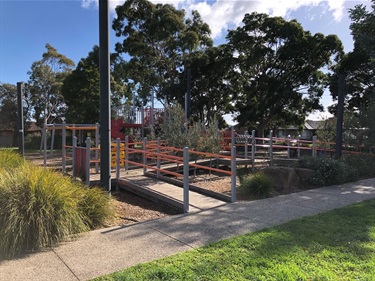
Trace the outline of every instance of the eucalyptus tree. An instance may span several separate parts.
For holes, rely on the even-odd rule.
[[[145,104],[153,96],[163,103],[171,104],[177,102],[183,105],[183,98],[186,91],[186,71],[191,65],[191,61],[196,52],[201,52],[212,45],[209,26],[203,22],[198,12],[193,10],[191,18],[186,18],[185,11],[179,10],[168,4],[154,4],[146,0],[127,0],[124,4],[116,8],[116,17],[112,24],[117,36],[123,38],[123,42],[118,42],[115,49],[119,55],[127,55],[131,58],[123,63],[121,67],[128,84],[132,84]]]
[[[12,84],[6,83],[0,83],[0,130],[7,130],[11,129],[14,133],[13,139],[16,140],[18,135],[18,117],[17,90],[17,86]],[[26,99],[24,96],[23,103],[23,116],[25,121],[25,129],[30,125],[30,112],[28,104]]]
[[[0,84],[0,121],[1,119],[0,125],[0,129],[12,129],[17,132],[17,89],[15,85],[9,84]]]
[[[345,55],[339,63],[335,66],[334,71],[330,78],[331,83],[330,88],[333,99],[336,100],[338,91],[338,76],[341,72],[346,75],[345,98],[345,109],[358,113],[362,110],[366,110],[368,106],[375,104],[375,80],[374,76],[375,62],[375,0],[372,0],[371,10],[366,9],[366,6],[362,4],[356,6],[348,12],[352,22],[350,27],[354,42],[354,49]],[[329,108],[332,113],[336,114],[336,105]]]
[[[271,17],[265,14],[253,13],[246,14],[243,20],[243,25],[234,30],[229,31],[227,36],[228,47],[231,51],[233,63],[232,65],[231,84],[235,88],[237,93],[234,97],[233,101],[238,112],[237,121],[244,126],[257,126],[260,135],[264,136],[264,129],[271,129],[281,125],[302,125],[307,114],[313,111],[322,109],[320,102],[327,81],[322,69],[331,65],[333,59],[342,54],[342,45],[340,40],[334,35],[325,36],[319,33],[313,35],[309,32],[304,30],[296,20],[286,20],[280,17]]]
[[[338,93],[338,76],[345,73],[345,89],[344,104],[345,110],[344,119],[344,129],[348,122],[345,119],[345,115],[351,114],[356,123],[352,125],[352,129],[350,135],[355,137],[356,141],[364,145],[373,146],[375,139],[375,80],[374,76],[375,62],[375,0],[371,0],[371,9],[367,9],[365,5],[358,5],[349,11],[349,15],[352,22],[350,27],[354,42],[354,49],[350,52],[346,54],[334,68],[334,72],[330,77],[330,88],[333,99],[337,101]],[[336,115],[336,104],[329,108],[330,112]]]
[[[95,45],[86,58],[82,58],[78,63],[76,68],[69,74],[68,74],[64,80],[62,88],[62,93],[67,106],[66,118],[67,122],[82,123],[92,123],[99,122],[100,95],[99,82],[99,47]],[[115,65],[114,66],[115,59],[114,55],[111,55],[111,95],[112,107],[114,108],[120,104],[127,93],[127,88],[119,76],[114,73]]]
[[[66,107],[61,93],[61,89],[64,79],[72,70],[75,65],[73,61],[57,51],[54,47],[49,44],[46,44],[46,52],[43,53],[41,60],[33,62],[31,69],[28,73],[30,75],[27,88],[29,92],[29,101],[33,109],[33,116],[39,126],[53,121],[59,117],[64,117]]]
[[[220,127],[224,127],[226,124],[222,117],[223,115],[234,111],[234,106],[230,103],[234,94],[230,83],[229,82],[228,74],[231,66],[231,59],[226,50],[226,44],[208,48],[203,52],[196,52],[194,56],[191,60],[191,82],[192,80],[191,100],[192,108],[191,106],[192,118],[201,122],[206,125],[216,117]]]

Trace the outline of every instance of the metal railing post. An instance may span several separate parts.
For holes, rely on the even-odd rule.
[[[315,159],[316,155],[316,144],[317,136],[313,136],[312,151],[312,155]]]
[[[91,141],[90,137],[87,137],[86,140],[86,163],[85,172],[86,170],[85,181],[86,185],[89,185],[90,183],[90,156],[91,148]]]
[[[95,160],[98,160],[99,158],[99,149],[98,151],[99,145],[99,131],[100,127],[99,123],[96,123],[95,138],[95,149],[96,147],[95,154]],[[99,173],[99,164],[97,161],[95,164],[95,172],[98,173]]]
[[[244,151],[245,155],[245,159],[248,159],[248,141],[249,137],[247,129],[245,132],[245,153]]]
[[[144,121],[144,107],[142,107],[141,110],[141,121],[142,119],[141,128],[141,136],[142,138],[146,137],[144,135],[144,130],[145,126]]]
[[[53,152],[55,137],[55,127],[54,127],[53,127],[52,131],[51,142],[50,153],[50,157],[53,158]],[[54,126],[54,123],[53,125]]]
[[[189,211],[189,154],[188,147],[184,147],[183,156],[183,201],[184,201],[183,205],[183,209],[184,213],[190,212]]]
[[[234,146],[232,146],[231,151],[231,202],[233,203],[237,201],[236,186],[236,147]]]
[[[157,139],[157,170],[158,168],[157,173],[157,177],[159,180],[160,176],[160,169],[161,165],[160,156],[161,150],[160,146],[161,144],[161,140],[159,136]]]
[[[235,127],[231,126],[231,146],[235,146],[235,139],[234,128]]]
[[[73,161],[72,165],[73,169],[73,177],[76,177],[77,168],[76,165],[76,161],[77,163],[76,159],[77,155],[76,154],[77,143],[77,139],[74,135],[73,137],[73,144],[72,142],[73,150],[72,161]]]
[[[298,135],[297,145],[298,147],[298,153],[297,151],[298,155],[298,159],[299,158],[301,157],[300,144],[301,135]]]
[[[269,137],[269,152],[270,162],[270,166],[273,166],[273,132],[271,129]]]
[[[143,142],[143,166],[144,164],[143,170],[143,174],[145,175],[147,171],[146,165],[147,163],[146,151],[147,139],[148,138],[144,137]]]
[[[118,180],[120,176],[120,154],[121,142],[120,138],[117,138],[116,141],[116,180]]]
[[[74,128],[72,129],[71,129],[72,135],[72,144],[74,141],[75,136],[76,138],[76,131],[74,130],[75,124],[72,124],[72,126],[70,126]]]
[[[66,125],[65,120],[62,124],[62,172],[65,173],[66,171]]]
[[[125,138],[125,171],[128,171],[128,158],[129,160],[128,152],[129,142],[129,138],[127,135]]]
[[[287,152],[287,158],[290,159],[290,141],[291,137],[289,134],[287,137],[287,147],[288,145]]]
[[[255,159],[256,143],[255,134],[255,130],[252,130],[252,173],[256,172],[255,171]]]

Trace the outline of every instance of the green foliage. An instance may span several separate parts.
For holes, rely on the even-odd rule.
[[[355,170],[355,175],[356,173],[357,178],[366,178],[375,177],[375,156],[373,155],[360,154],[358,155],[344,155],[343,157],[343,161],[353,169]]]
[[[239,192],[244,194],[247,195],[247,194],[255,196],[259,198],[264,198],[269,197],[271,192],[273,189],[273,184],[271,179],[266,175],[262,173],[256,173],[253,175],[249,175],[244,177],[241,183],[240,189]]]
[[[337,100],[338,90],[338,77],[340,73],[346,74],[345,96],[345,106],[349,111],[360,112],[370,104],[374,102],[374,97],[375,81],[373,71],[375,64],[375,1],[371,0],[371,5],[360,4],[349,10],[349,16],[351,20],[350,28],[354,43],[354,49],[345,55],[333,69],[334,71],[330,78],[330,91],[334,100]],[[332,113],[336,114],[336,105],[332,105],[329,109]]]
[[[0,226],[0,258],[10,258],[29,251],[35,251],[67,239],[73,235],[102,225],[112,215],[109,196],[105,192],[98,189],[84,187],[80,182],[73,182],[68,178],[56,172],[25,163],[12,169],[0,169]]]
[[[327,157],[316,158],[310,157],[304,157],[300,159],[300,167],[307,168],[314,170],[314,176],[310,178],[310,183],[317,186],[323,186],[343,183],[352,181],[357,180],[358,176],[356,172],[356,168],[345,162],[346,161],[332,159]]]
[[[343,137],[344,150],[348,150],[360,152],[369,152],[374,145],[375,141],[375,103],[371,103],[365,108],[361,108],[361,112],[360,114],[350,111],[345,111],[343,118],[343,130],[342,139]],[[320,142],[319,147],[327,149],[334,149],[334,145],[327,144],[330,142],[336,142],[337,118],[333,117],[320,121],[319,124],[318,129],[316,133]]]
[[[38,149],[40,148],[41,138],[41,132],[33,132],[35,133],[30,133],[26,135],[24,141],[25,149]]]
[[[83,183],[79,182],[75,182],[74,184],[76,188],[78,188],[77,194],[78,200],[78,209],[82,216],[83,221],[90,229],[94,229],[102,226],[110,217],[114,216],[114,210],[110,206],[110,198],[107,192],[102,189],[95,187],[90,188],[86,187]]]
[[[7,84],[1,84],[0,82],[0,120],[2,120],[1,124],[0,125],[0,129],[16,129],[17,127],[17,89],[15,85]]]
[[[199,55],[201,51],[213,45],[210,36],[210,30],[207,24],[203,22],[198,12],[193,10],[191,17],[186,18],[185,11],[177,9],[171,4],[155,4],[146,0],[128,0],[122,5],[117,6],[116,11],[117,15],[112,24],[117,36],[123,38],[122,42],[116,43],[116,52],[120,55],[126,54],[130,55],[130,60],[122,63],[123,76],[128,78],[127,83],[132,84],[144,104],[150,99],[151,93],[159,100],[165,104],[178,103],[182,104],[186,88],[187,69],[194,57]]]
[[[320,33],[313,35],[303,29],[301,25],[295,20],[288,21],[280,17],[270,17],[265,14],[252,13],[246,14],[243,20],[243,25],[234,30],[229,31],[227,38],[229,47],[233,58],[233,64],[230,76],[230,81],[237,93],[235,97],[235,106],[239,113],[237,120],[241,126],[254,126],[258,123],[259,136],[263,136],[264,129],[271,129],[277,126],[290,125],[302,125],[307,114],[313,111],[322,109],[319,100],[323,93],[326,82],[326,76],[321,72],[322,68],[329,65],[332,57],[342,53],[342,44],[335,34],[326,36]]]
[[[18,114],[17,101],[17,89],[16,85],[9,84],[0,82],[0,130],[13,130],[13,145],[17,145],[15,143],[18,130],[17,118]],[[28,104],[24,102],[23,105],[23,115],[25,120],[30,120],[30,112]],[[30,123],[26,121],[24,130],[26,130]]]
[[[191,115],[194,120],[198,120],[202,123],[207,124],[210,119],[215,115],[219,117],[218,122],[219,128],[227,127],[225,120],[220,116],[235,110],[230,102],[234,95],[232,87],[228,82],[228,75],[231,65],[230,55],[228,55],[226,45],[221,45],[208,48],[205,50],[194,54],[191,59],[191,106]]]
[[[375,264],[375,215],[375,199],[363,203],[336,210],[323,214],[293,221],[279,226],[214,243],[204,247],[155,261],[135,266],[116,273],[101,277],[94,280],[196,280],[269,280],[273,281],[286,280],[329,280],[333,281],[352,280],[373,280]]]
[[[24,165],[10,172],[2,172],[0,182],[0,223],[2,227],[0,230],[0,252],[3,258],[13,257],[14,255],[28,251],[38,250],[47,246],[53,245],[62,240],[66,239],[73,234],[88,230],[82,219],[81,215],[77,208],[78,202],[76,195],[76,189],[72,188],[69,180],[65,179],[50,171],[28,165]]]
[[[99,100],[100,96],[99,89],[99,47],[94,45],[93,49],[86,58],[82,58],[75,69],[67,75],[63,82],[63,85],[61,91],[68,108],[66,114],[66,121],[72,123],[78,123],[91,124],[99,121]],[[127,89],[123,82],[115,72],[116,68],[115,61],[112,54],[111,67],[111,103],[113,107],[118,106],[122,98],[124,98],[127,93]]]
[[[56,118],[63,117],[65,113],[65,106],[62,94],[61,93],[61,89],[64,79],[74,66],[75,65],[73,61],[61,54],[52,46],[50,44],[46,44],[46,51],[42,56],[42,60],[36,61],[32,64],[31,69],[28,73],[30,76],[26,91],[29,91],[28,102],[32,107],[33,117],[36,121],[37,126],[43,125],[44,123],[53,122]]]
[[[0,149],[0,169],[12,170],[13,169],[23,165],[25,162],[25,161],[21,156],[10,149]]]
[[[202,127],[199,123],[193,122],[190,126],[185,120],[185,115],[184,111],[179,104],[165,108],[167,117],[166,121],[160,124],[162,138],[168,141],[168,145],[180,148],[187,147],[192,150],[195,150],[213,153],[218,153],[220,149],[220,135],[216,123],[216,119],[212,119],[206,129],[202,129]]]

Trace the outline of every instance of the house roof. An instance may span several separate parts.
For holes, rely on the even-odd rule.
[[[30,127],[25,131],[30,132],[42,131],[41,130],[41,128],[34,123],[31,123]]]
[[[318,129],[319,123],[319,121],[310,120],[306,120],[305,123],[305,128],[309,130],[314,130]]]
[[[318,128],[319,122],[321,121],[307,120],[306,120],[304,124],[304,129],[307,130],[317,130]],[[279,129],[293,130],[297,130],[299,129],[295,126],[289,126],[285,128],[280,127]]]

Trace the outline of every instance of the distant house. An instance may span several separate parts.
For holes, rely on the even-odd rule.
[[[0,147],[11,147],[16,145],[17,144],[13,141],[18,137],[14,134],[18,134],[12,129],[11,129],[5,128],[7,129],[0,129]],[[36,132],[41,132],[41,128],[35,125],[37,124],[33,123],[25,129],[25,136],[27,136],[29,134],[38,133]]]
[[[301,139],[308,140],[312,140],[313,136],[316,135],[316,131],[318,127],[320,121],[306,120],[302,131],[298,131],[300,129],[294,126],[290,126],[286,128],[279,128],[278,127],[276,136],[280,138],[285,138],[289,136],[289,135],[293,138],[297,138],[299,134],[301,137]]]

